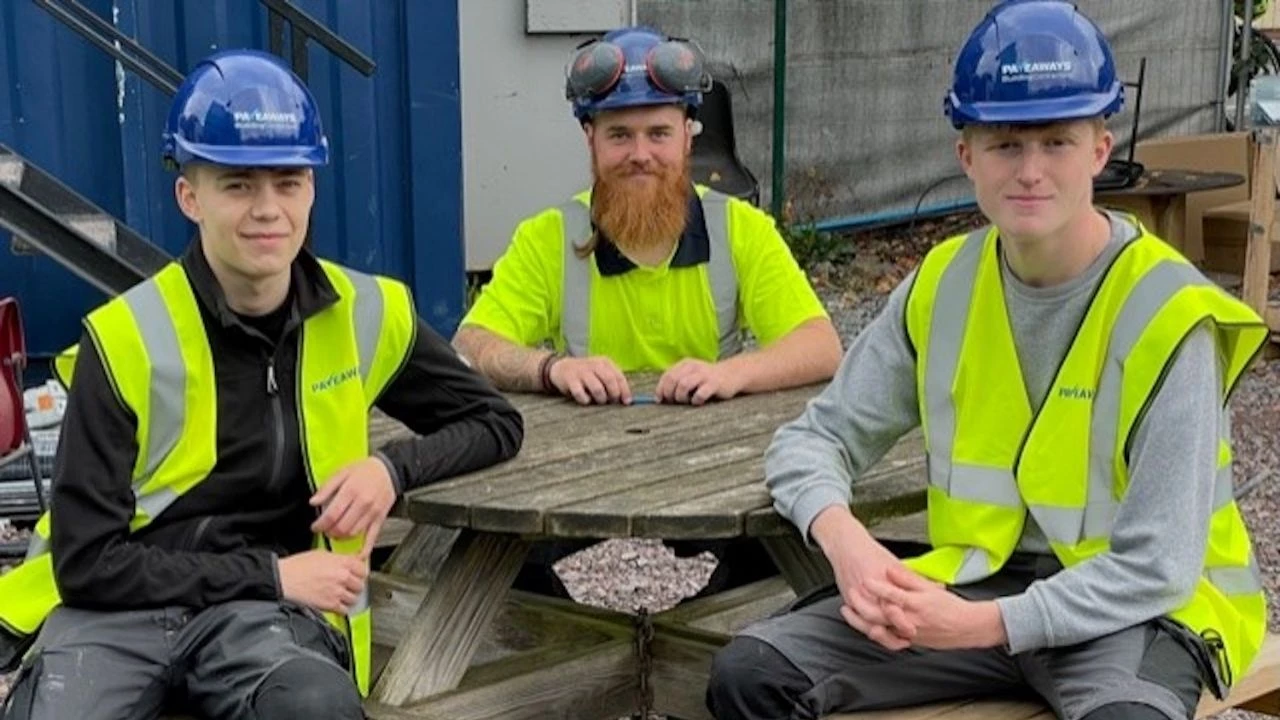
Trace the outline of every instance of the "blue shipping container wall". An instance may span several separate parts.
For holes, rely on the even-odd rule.
[[[461,220],[461,151],[457,4],[432,0],[295,0],[295,4],[378,63],[373,77],[365,77],[313,41],[309,42],[309,84],[319,101],[334,160],[317,173],[317,196],[311,226],[316,253],[356,268],[404,279],[413,288],[420,314],[441,333],[451,333],[461,316],[464,283]],[[172,175],[161,168],[159,144],[170,97],[129,72],[118,71],[114,59],[53,18],[31,0],[0,0],[0,84],[0,140],[173,254],[182,252],[194,229],[174,207]],[[86,6],[182,72],[215,50],[237,47],[268,48],[268,13],[256,0],[80,0]],[[6,234],[0,233],[0,294],[20,297],[31,353],[50,353],[76,340],[81,316],[104,299],[102,294],[48,258],[12,255]]]

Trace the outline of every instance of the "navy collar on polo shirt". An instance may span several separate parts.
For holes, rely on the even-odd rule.
[[[690,267],[709,262],[710,243],[702,204],[696,190],[690,187],[688,211],[685,227],[680,237],[669,267]],[[595,250],[597,268],[601,276],[616,276],[624,274],[636,268],[636,264],[624,255],[593,222],[593,227],[599,234],[599,241]]]

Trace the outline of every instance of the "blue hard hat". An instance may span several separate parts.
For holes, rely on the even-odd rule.
[[[635,25],[611,31],[602,38],[589,41],[575,50],[566,68],[566,96],[572,103],[574,116],[583,123],[600,111],[648,105],[681,104],[691,116],[702,103],[702,94],[711,89],[711,77],[705,68],[705,59],[700,49],[691,41],[669,37],[653,28]]]
[[[230,50],[217,53],[199,62],[179,87],[170,110],[163,135],[163,155],[166,162],[180,166],[195,160],[230,166],[253,167],[293,167],[326,165],[329,157],[328,142],[324,134],[314,97],[298,77],[277,56],[254,50]]]
[[[952,88],[944,102],[945,111],[957,129],[970,124],[1032,124],[1066,120],[1108,116],[1119,111],[1123,103],[1123,85],[1117,78],[1115,61],[1108,43],[1098,27],[1072,4],[1063,0],[1006,0],[992,9],[973,31],[957,57]]]

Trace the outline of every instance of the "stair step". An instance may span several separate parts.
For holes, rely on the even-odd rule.
[[[98,214],[94,215],[69,215],[59,218],[65,223],[102,247],[112,253],[116,252],[117,226],[114,218],[106,215]]]
[[[110,296],[122,292],[165,266],[171,259],[164,249],[150,243],[135,231],[11,149],[0,144],[0,226],[13,233],[13,248],[16,253],[44,253]]]
[[[22,160],[10,155],[0,155],[0,183],[10,187],[16,187],[20,185],[24,174],[25,164]]]

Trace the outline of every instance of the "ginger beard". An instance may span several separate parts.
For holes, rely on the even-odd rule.
[[[640,253],[676,241],[684,230],[688,212],[688,194],[692,187],[687,152],[678,168],[654,162],[645,164],[627,163],[618,168],[602,169],[593,153],[592,166],[594,182],[592,194],[592,221],[623,254]]]

